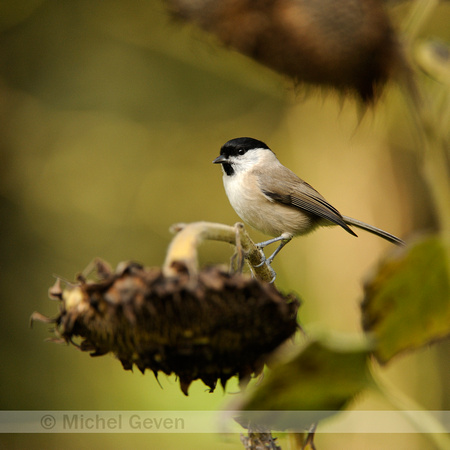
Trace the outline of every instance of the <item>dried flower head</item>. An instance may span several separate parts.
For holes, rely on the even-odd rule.
[[[402,77],[412,85],[411,76],[394,30],[381,0],[266,0],[262,1],[244,0],[165,0],[174,16],[193,23],[218,37],[223,44],[296,81],[309,83],[315,86],[332,87],[344,94],[356,93],[363,102],[370,102],[380,94],[381,89],[389,79]]]
[[[55,319],[48,319],[38,313],[33,314],[32,319],[56,323],[55,333],[61,340],[73,343],[74,337],[81,337],[80,349],[96,356],[111,352],[119,359],[126,370],[131,370],[135,364],[142,372],[149,368],[157,376],[160,371],[166,374],[175,373],[179,378],[181,390],[187,395],[189,386],[193,380],[200,379],[213,391],[218,381],[224,386],[230,377],[237,375],[242,382],[246,382],[252,374],[260,374],[267,355],[295,333],[298,327],[296,317],[299,301],[292,295],[284,296],[271,284],[240,274],[230,274],[218,267],[205,268],[193,276],[182,263],[176,267],[177,276],[167,276],[160,268],[147,268],[135,263],[121,263],[113,273],[104,262],[97,261],[96,266],[97,279],[93,281],[81,276],[76,284],[68,285],[63,291],[59,282],[49,291],[51,297],[60,301],[60,313]]]

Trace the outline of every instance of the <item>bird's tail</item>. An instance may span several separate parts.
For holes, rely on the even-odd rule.
[[[342,216],[346,224],[354,226],[376,235],[394,244],[399,245],[405,245],[405,242],[393,235],[385,231],[363,222],[346,216]]]

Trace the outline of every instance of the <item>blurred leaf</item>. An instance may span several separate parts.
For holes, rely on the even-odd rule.
[[[369,350],[360,346],[356,349],[347,345],[340,348],[333,348],[319,341],[312,341],[300,353],[287,363],[276,366],[258,388],[244,399],[240,409],[246,412],[236,420],[242,424],[249,422],[277,430],[299,428],[299,421],[305,421],[302,425],[306,428],[336,411],[342,409],[361,391],[371,385],[373,381],[367,366]],[[293,411],[306,411],[305,415],[298,415]],[[284,411],[279,413],[273,411]]]
[[[439,237],[431,237],[401,251],[383,262],[377,272],[365,286],[365,298],[362,304],[363,326],[366,331],[373,332],[376,342],[375,354],[380,362],[386,362],[399,352],[420,347],[450,334],[450,289],[447,269],[445,249]]]

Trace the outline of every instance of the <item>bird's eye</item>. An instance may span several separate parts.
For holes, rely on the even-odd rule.
[[[246,150],[242,148],[238,150],[238,154],[240,155],[244,155],[246,152]]]

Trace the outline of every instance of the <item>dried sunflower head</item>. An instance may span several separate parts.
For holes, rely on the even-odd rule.
[[[221,43],[292,79],[298,83],[306,83],[313,86],[333,88],[344,95],[355,94],[364,104],[371,104],[380,94],[387,81],[394,79],[409,87],[411,94],[415,93],[414,82],[398,37],[381,0],[302,0],[267,0],[263,1],[239,0],[166,0],[165,2],[173,16],[185,21],[193,23],[216,36]]]
[[[81,337],[80,349],[96,356],[111,352],[119,359],[126,370],[131,370],[135,364],[142,372],[149,368],[157,376],[159,371],[168,374],[174,373],[179,377],[181,390],[187,395],[189,386],[193,380],[200,379],[213,391],[218,381],[224,386],[229,378],[235,375],[243,382],[261,371],[267,355],[295,333],[298,327],[296,318],[299,302],[293,295],[284,296],[271,284],[240,274],[230,274],[218,266],[203,269],[193,277],[181,263],[176,269],[178,276],[166,276],[160,268],[147,268],[135,263],[121,263],[113,273],[105,263],[98,261],[96,265],[98,279],[92,282],[80,276],[76,284],[68,285],[63,291],[57,283],[50,291],[50,295],[60,301],[60,313],[55,319],[47,319],[38,313],[33,314],[32,319],[55,322],[57,336],[67,342],[73,342],[74,337]]]

